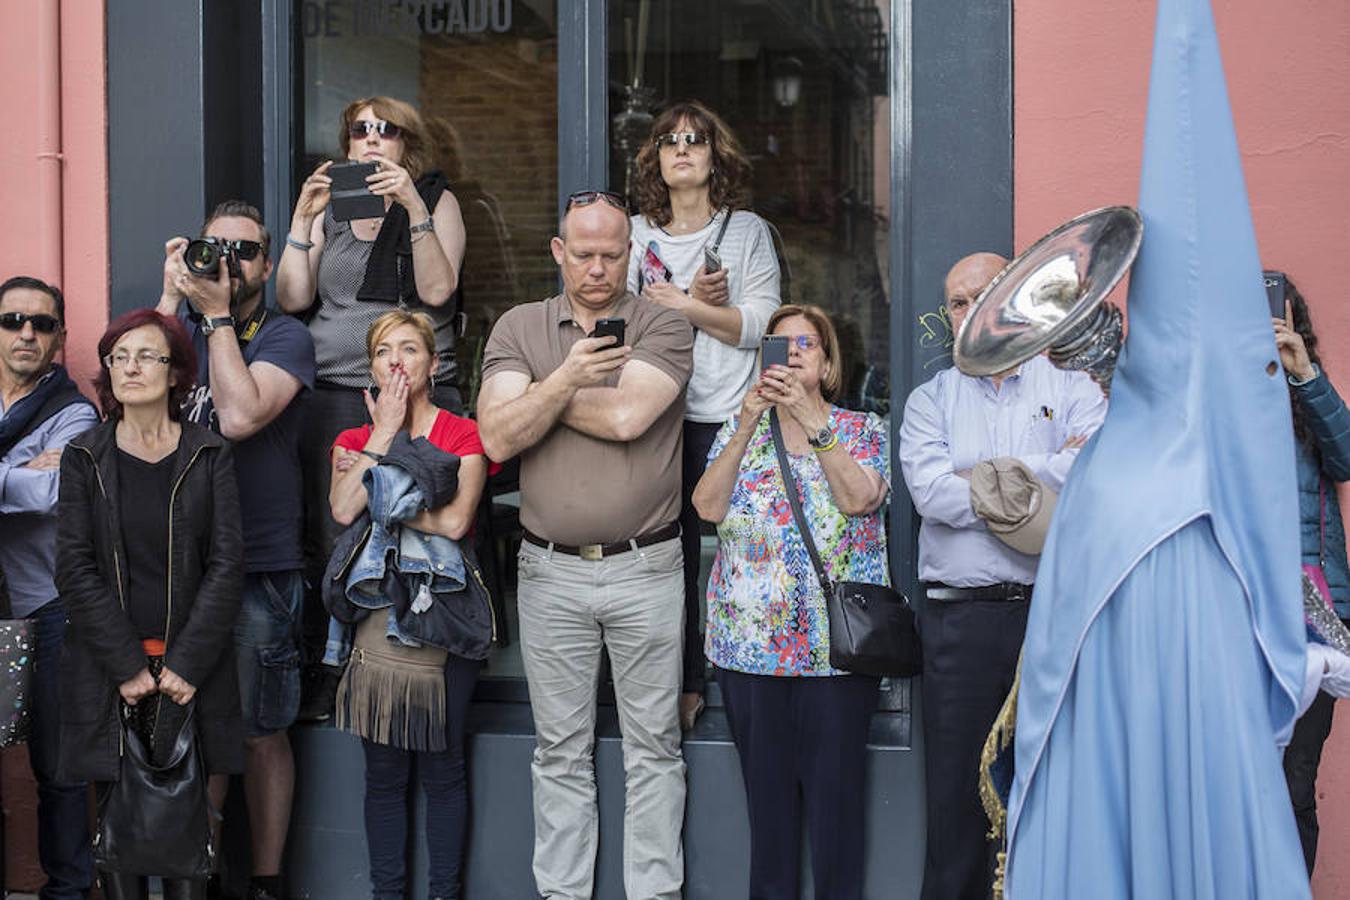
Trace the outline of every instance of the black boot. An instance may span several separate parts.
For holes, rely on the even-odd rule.
[[[207,882],[206,878],[198,879],[171,879],[167,878],[162,880],[163,888],[162,900],[206,900],[207,894]]]
[[[142,876],[100,871],[98,876],[105,900],[148,900],[148,887],[147,880]]]

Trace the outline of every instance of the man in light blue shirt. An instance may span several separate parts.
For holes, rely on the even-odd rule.
[[[976,792],[979,757],[986,736],[1011,686],[1025,628],[1038,558],[1015,551],[992,533],[971,506],[970,471],[982,461],[1003,457],[1019,459],[1052,491],[1059,491],[1079,449],[1104,418],[1106,403],[1101,390],[1084,374],[1061,371],[1040,355],[1011,370],[989,377],[968,377],[953,366],[911,392],[899,431],[899,462],[914,505],[922,519],[919,540],[919,573],[927,594],[918,614],[924,657],[922,689],[927,791],[928,831],[923,900],[986,900],[992,882],[994,846],[985,838],[988,827]],[[976,253],[961,260],[950,270],[943,288],[954,334],[972,305],[1007,260],[993,253]]]
[[[63,445],[98,422],[94,408],[80,394],[62,366],[52,364],[64,341],[64,302],[59,290],[37,279],[17,275],[0,285],[0,570],[4,575],[13,616],[35,619],[37,647],[34,685],[29,701],[33,720],[28,753],[38,786],[38,847],[40,863],[48,879],[40,894],[46,900],[71,900],[87,896],[92,880],[92,862],[87,825],[87,787],[82,783],[63,783],[56,776],[59,735],[58,680],[66,617],[53,583],[59,464]]]

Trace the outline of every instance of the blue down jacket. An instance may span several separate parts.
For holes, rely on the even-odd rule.
[[[456,541],[441,535],[423,532],[403,524],[424,510],[438,508],[451,500],[457,489],[458,457],[442,451],[424,438],[410,439],[401,431],[380,463],[364,472],[363,481],[368,494],[368,508],[337,540],[324,577],[322,596],[326,608],[340,627],[330,630],[327,662],[344,663],[350,651],[352,628],[372,611],[393,606],[388,635],[409,646],[431,645],[468,659],[486,659],[493,635],[490,599],[472,553],[465,553]]]

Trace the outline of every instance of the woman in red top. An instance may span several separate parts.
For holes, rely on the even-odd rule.
[[[414,761],[427,801],[426,820],[430,898],[460,897],[460,872],[467,821],[467,785],[464,760],[466,715],[480,663],[430,646],[406,647],[385,640],[387,610],[377,610],[357,627],[356,644],[398,677],[425,678],[429,667],[444,668],[445,736],[444,750],[414,749],[363,737],[366,765],[365,817],[374,900],[401,900],[405,895],[405,865],[408,815],[407,788]],[[458,540],[468,535],[489,469],[475,422],[435,406],[431,399],[436,365],[434,325],[424,313],[395,310],[378,317],[368,332],[367,347],[378,398],[366,391],[365,402],[373,424],[341,432],[333,447],[330,503],[335,520],[346,526],[359,517],[369,503],[362,473],[377,463],[401,430],[460,457],[457,494],[446,506],[423,511],[403,525]]]

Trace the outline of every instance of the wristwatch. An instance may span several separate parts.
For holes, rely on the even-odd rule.
[[[208,337],[216,330],[220,328],[232,328],[235,324],[235,320],[233,316],[228,315],[219,317],[207,317],[203,318],[200,324],[200,328],[204,336]]]
[[[827,426],[822,427],[819,431],[814,434],[807,437],[808,444],[814,449],[822,449],[831,444],[835,437],[834,432]]]
[[[425,221],[415,225],[410,226],[409,231],[411,235],[416,235],[425,232],[435,232],[434,219],[428,217]]]

